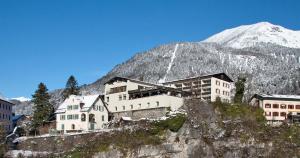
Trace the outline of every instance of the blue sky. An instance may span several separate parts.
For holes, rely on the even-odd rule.
[[[199,0],[195,1],[183,0],[121,0],[117,1],[111,0],[104,1],[96,0],[82,1],[74,0],[0,0],[0,90],[6,97],[31,96],[36,89],[39,82],[44,82],[50,90],[64,87],[68,77],[73,74],[81,85],[91,83],[104,75],[116,65],[127,60],[136,53],[146,50],[161,44],[183,41],[200,41],[227,28],[264,21],[278,24],[291,29],[300,30],[300,1],[296,0],[222,0]]]

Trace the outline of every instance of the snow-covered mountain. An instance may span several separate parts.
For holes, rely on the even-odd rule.
[[[32,100],[31,99],[26,97],[21,96],[21,97],[12,98],[9,100],[17,100],[21,102],[28,101]]]
[[[81,94],[89,94],[102,93],[104,90],[104,83],[114,76],[121,76],[156,83],[160,81],[168,81],[176,79],[180,79],[193,76],[224,72],[236,80],[238,76],[243,76],[247,77],[246,94],[246,100],[254,93],[300,94],[300,50],[299,35],[297,31],[290,31],[280,26],[273,25],[269,23],[259,23],[254,25],[242,26],[236,30],[226,31],[226,37],[223,33],[213,36],[202,42],[191,42],[177,43],[162,45],[146,51],[138,53],[128,60],[116,66],[104,76],[93,83],[81,86]],[[62,100],[61,95],[62,89],[51,92],[52,102],[56,108]],[[27,104],[15,107],[16,110],[23,108],[26,112],[31,112],[31,108],[32,104]],[[250,36],[254,38],[245,38]],[[20,114],[23,110],[18,111]]]
[[[217,34],[212,36],[202,42],[214,42],[222,45],[225,46],[236,48],[255,47],[257,44],[262,43],[270,43],[282,46],[293,48],[300,48],[300,31],[295,31],[288,29],[285,28],[281,26],[272,24],[268,22],[262,22],[251,25],[245,25],[230,29],[225,30]]]

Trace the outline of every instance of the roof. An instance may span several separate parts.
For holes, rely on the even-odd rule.
[[[16,105],[15,104],[7,100],[0,98],[0,101],[3,101],[12,105]]]
[[[272,95],[268,94],[256,94],[252,96],[251,99],[255,98],[259,99],[263,99],[268,100],[268,99],[273,100],[278,100],[293,101],[300,101],[300,95],[286,95],[270,94]]]
[[[81,110],[81,111],[85,111],[89,110],[92,105],[99,99],[101,99],[99,94],[95,95],[79,96],[73,95],[69,96],[58,108],[55,113],[61,113],[65,112],[65,109],[66,111],[68,105],[71,105],[68,102],[69,99],[75,99],[81,103],[84,103],[84,105]]]
[[[183,81],[187,80],[191,80],[199,78],[208,78],[213,77],[223,80],[230,82],[234,82],[233,81],[226,73],[218,73],[214,74],[204,75],[198,76],[187,78],[177,80],[167,81],[169,82],[165,82],[162,84],[174,83]]]
[[[122,80],[120,81],[125,81],[129,80],[133,82],[147,85],[154,86],[159,86],[157,84],[146,82],[134,79],[131,79],[129,78],[116,76],[116,77],[111,78],[111,79],[104,83],[105,84],[110,84],[116,81]]]
[[[17,121],[23,117],[27,117],[24,115],[16,115],[12,117],[12,121],[14,122]]]
[[[132,90],[128,91],[129,94],[138,93],[140,93],[145,92],[145,93],[157,91],[169,91],[181,93],[191,93],[189,92],[178,89],[170,87],[162,86],[155,86],[157,87],[152,87],[140,89]]]

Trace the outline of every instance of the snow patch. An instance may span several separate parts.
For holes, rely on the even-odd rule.
[[[202,42],[213,42],[221,44],[223,44],[226,46],[236,48],[240,48],[251,47],[255,46],[260,43],[270,43],[279,45],[292,48],[300,48],[300,32],[287,29],[281,26],[272,24],[267,22],[262,22],[251,25],[244,25],[234,28],[225,30],[217,34],[212,36]]]
[[[22,102],[26,101],[30,101],[32,99],[25,97],[21,96],[21,97],[12,98],[9,100],[17,100]]]
[[[169,72],[170,71],[173,64],[175,57],[176,59],[176,54],[178,47],[179,44],[176,44],[175,48],[172,54],[171,61],[168,66],[167,72],[166,73],[164,77],[164,78],[159,80],[159,83],[164,83]]]

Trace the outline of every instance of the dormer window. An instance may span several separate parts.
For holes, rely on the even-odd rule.
[[[82,109],[84,105],[84,103],[80,103],[80,108]]]

